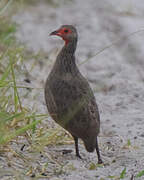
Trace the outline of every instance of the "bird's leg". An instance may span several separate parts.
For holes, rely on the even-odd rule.
[[[79,153],[78,140],[78,138],[74,136],[73,137],[75,142],[75,146],[76,156],[80,158],[81,159],[82,159]]]
[[[97,136],[96,139],[96,150],[98,158],[98,164],[102,164],[103,162],[101,158],[99,150]]]

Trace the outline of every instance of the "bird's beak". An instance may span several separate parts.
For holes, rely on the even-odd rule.
[[[50,37],[52,35],[57,35],[58,31],[54,31],[50,33]]]
[[[52,32],[51,31],[50,36],[53,35],[61,36],[61,34],[59,30],[57,30]]]

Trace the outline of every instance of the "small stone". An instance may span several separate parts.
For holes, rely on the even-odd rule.
[[[23,144],[20,150],[23,151],[25,146],[25,144]]]
[[[31,83],[30,79],[27,78],[23,80],[26,81],[24,82]]]
[[[135,97],[139,97],[139,94],[134,94]]]
[[[116,127],[115,123],[114,125],[113,123],[112,127]]]
[[[31,176],[33,179],[35,176],[34,172]]]
[[[144,137],[144,133],[143,133],[139,135],[141,136],[139,137]]]
[[[63,150],[62,151],[63,156],[65,154],[72,153],[72,150],[68,150],[65,149]]]
[[[47,176],[47,174],[43,172],[43,173],[40,174],[43,176]]]

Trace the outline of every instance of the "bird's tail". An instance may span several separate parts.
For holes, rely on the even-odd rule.
[[[93,152],[96,146],[96,140],[89,139],[87,140],[83,140],[84,142],[85,147],[88,152]]]

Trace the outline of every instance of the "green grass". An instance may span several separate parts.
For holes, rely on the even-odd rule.
[[[14,36],[14,32],[16,32],[16,25],[11,23],[9,22],[11,21],[6,22],[8,21],[2,20],[0,17],[0,22],[1,20],[0,25],[0,36],[1,44],[8,45],[12,44],[15,39]]]
[[[39,114],[35,110],[31,109],[23,104],[24,95],[20,92],[22,90],[30,94],[35,88],[31,87],[19,85],[19,83],[21,84],[24,82],[20,82],[22,74],[28,72],[23,72],[22,67],[25,61],[27,61],[32,58],[37,59],[39,55],[34,55],[26,51],[24,47],[17,43],[14,35],[16,31],[16,24],[11,23],[11,21],[7,18],[3,18],[0,22],[0,151],[3,155],[5,159],[5,165],[8,163],[17,169],[10,171],[11,175],[19,179],[25,176],[31,176],[36,170],[31,167],[31,161],[35,161],[33,154],[42,152],[45,153],[44,149],[48,145],[56,145],[69,144],[73,143],[71,136],[62,129],[61,127],[57,126],[54,128],[44,124],[43,121],[47,121],[48,114]],[[45,154],[49,160],[47,163],[52,161],[55,166],[51,173],[56,173],[60,174],[63,173],[63,164],[54,160],[51,154],[49,155]],[[20,150],[20,144],[22,148],[25,143],[29,144],[29,152],[30,160],[26,155],[25,157]],[[23,171],[16,168],[17,163],[14,162],[16,156],[17,161],[23,161],[23,167],[25,168]],[[38,173],[34,176],[38,178],[43,176],[40,174],[44,172],[43,167],[39,166],[38,169]],[[7,151],[12,154],[12,158],[7,157]],[[43,91],[43,88],[40,88],[36,91]],[[8,166],[7,170],[2,172],[7,174]],[[16,147],[19,147],[17,152]],[[48,169],[50,167],[44,168],[44,169]],[[21,138],[23,140],[21,143]]]
[[[144,170],[140,171],[136,176],[136,178],[138,178],[144,176]]]
[[[29,137],[34,136],[33,144],[40,144],[42,148],[46,145],[54,143],[55,144],[59,144],[61,139],[64,138],[64,139],[61,143],[68,139],[71,136],[67,135],[65,139],[65,132],[60,128],[57,129],[51,128],[48,130],[43,127],[41,130],[41,134],[37,129],[37,125],[42,124],[42,120],[46,120],[49,114],[38,114],[34,111],[24,106],[22,102],[24,97],[23,98],[20,92],[20,89],[27,89],[27,87],[21,86],[18,85],[19,78],[22,74],[21,67],[28,58],[26,50],[17,43],[14,35],[16,31],[16,24],[12,23],[8,18],[1,18],[0,25],[0,147],[7,144],[15,139],[18,139],[18,136],[25,135],[25,132],[29,131]],[[43,89],[39,89],[39,91],[43,91]],[[59,136],[56,135],[58,132]],[[31,87],[28,88],[31,89]]]
[[[126,166],[122,171],[120,175],[120,179],[124,179],[126,174]]]
[[[60,6],[61,5],[68,3],[74,2],[74,0],[41,0],[42,3],[43,1],[44,2],[51,6],[56,8]],[[16,0],[17,4],[20,5],[21,3],[22,7],[24,5],[28,6],[26,5],[33,5],[41,3],[39,2],[41,1],[37,0]]]

